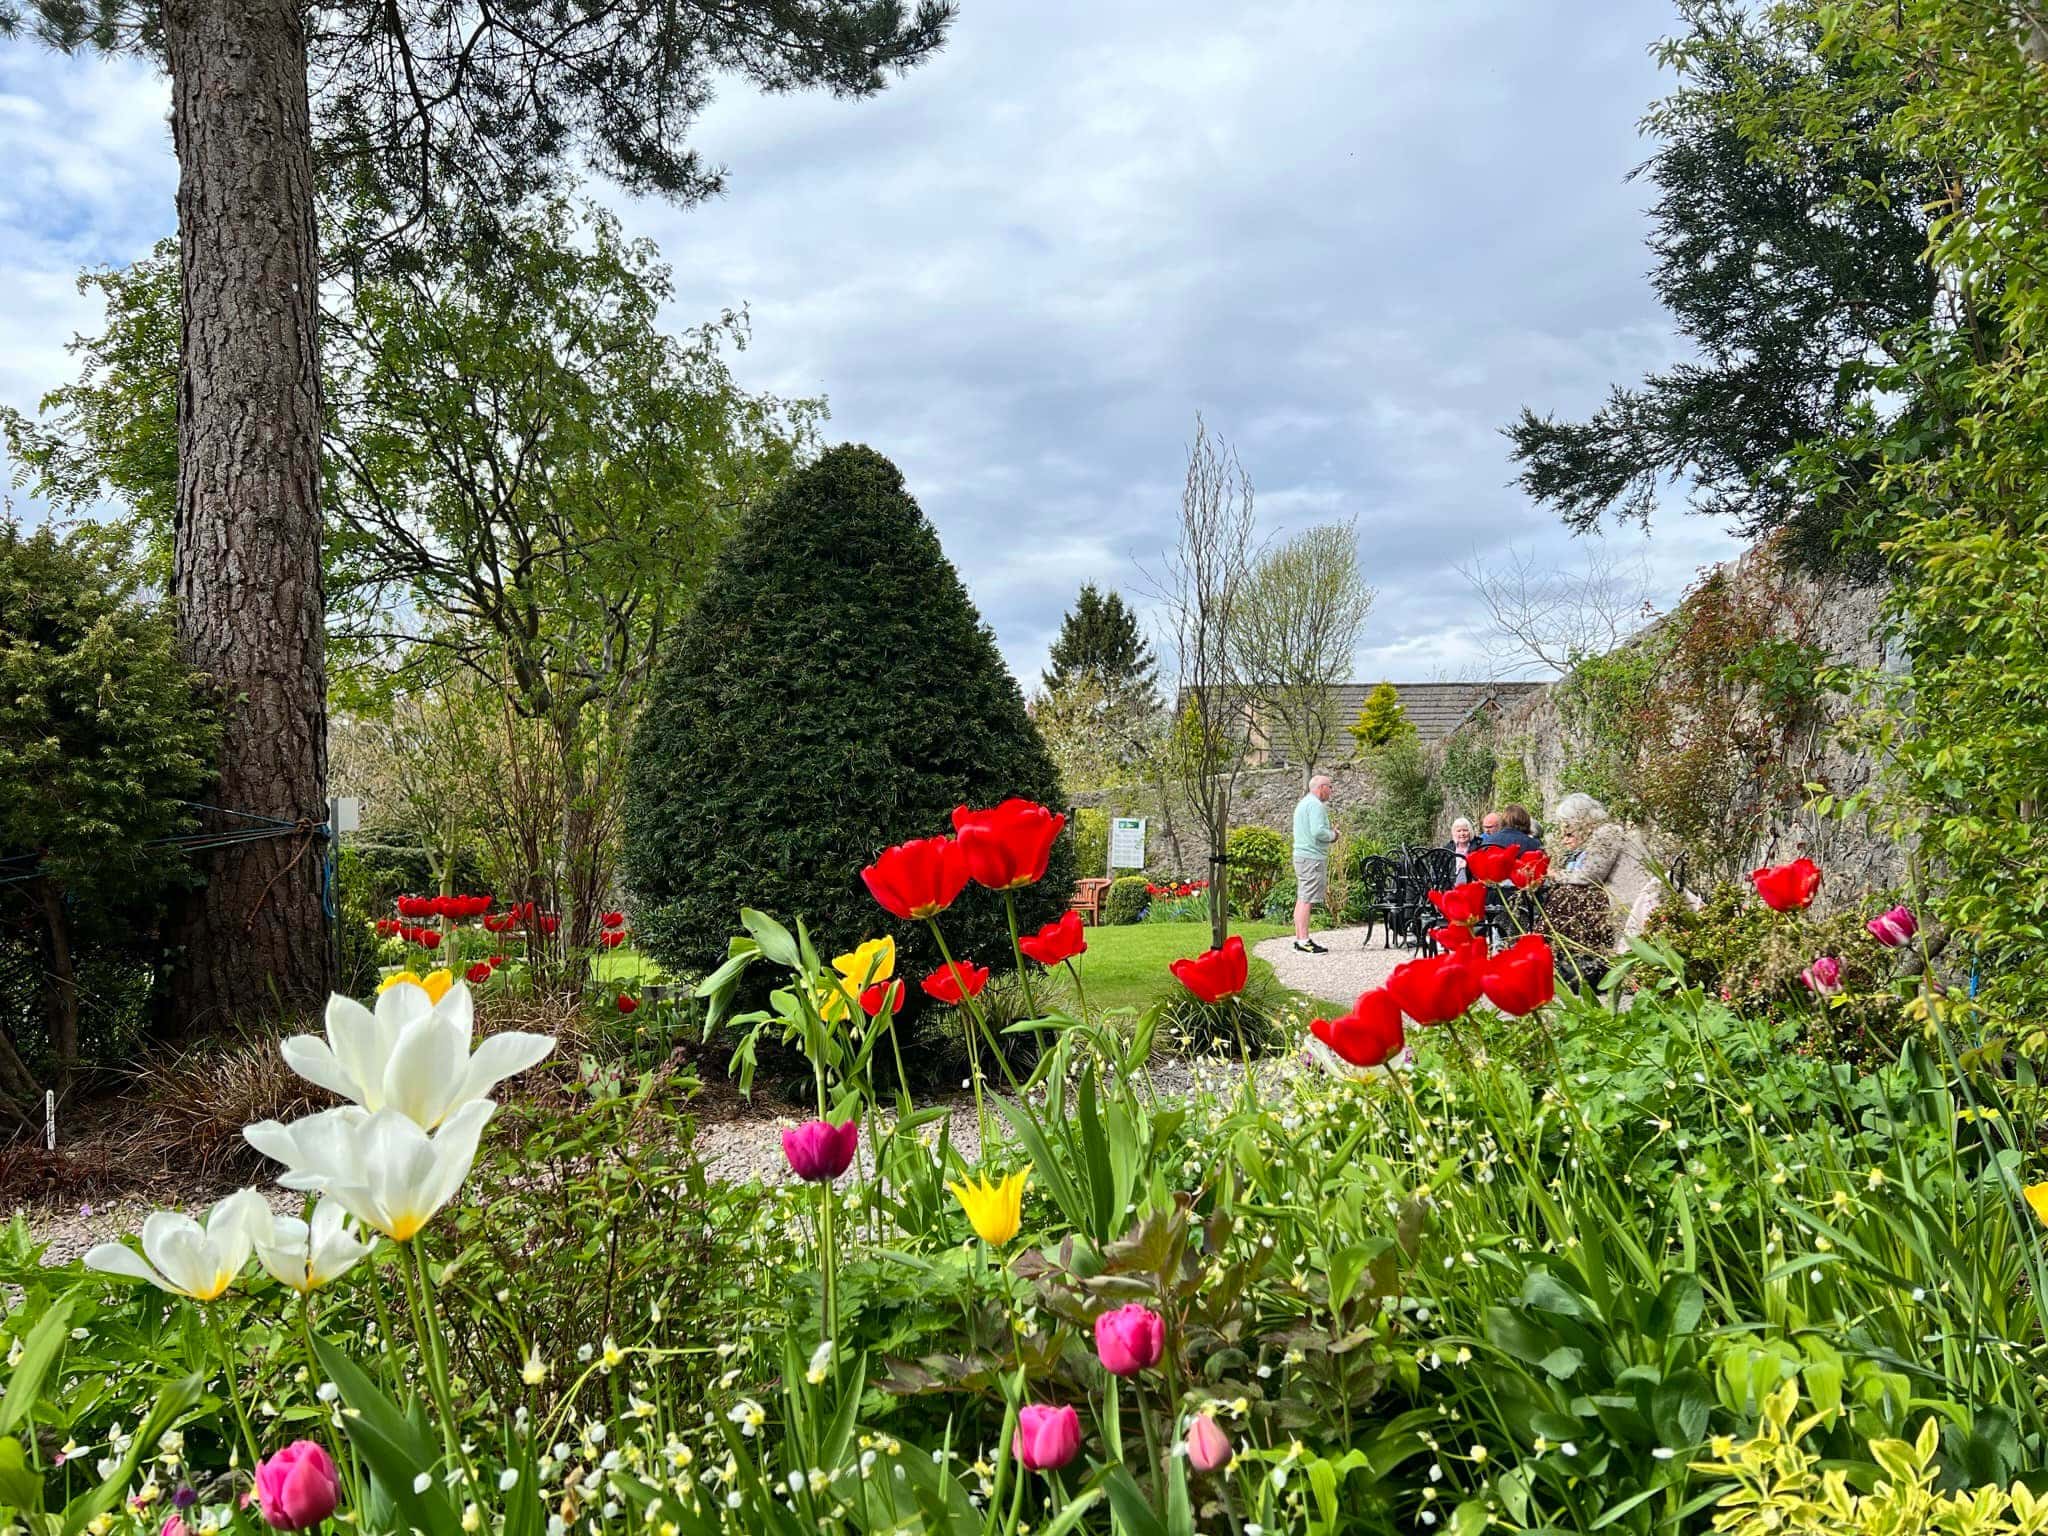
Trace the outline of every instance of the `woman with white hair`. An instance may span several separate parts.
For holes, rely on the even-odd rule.
[[[1563,796],[1551,813],[1550,826],[1566,856],[1563,871],[1553,876],[1558,882],[1596,887],[1604,893],[1620,930],[1623,948],[1627,939],[1639,935],[1662,895],[1662,884],[1650,868],[1640,841],[1595,798],[1582,792]]]

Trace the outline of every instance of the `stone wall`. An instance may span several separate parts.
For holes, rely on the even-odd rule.
[[[1828,872],[1818,907],[1855,905],[1864,892],[1899,884],[1904,878],[1904,854],[1898,845],[1860,820],[1818,818],[1800,808],[1772,807],[1760,833],[1728,853],[1726,867],[1733,871],[1810,855]],[[1785,631],[1797,628],[1834,663],[1899,670],[1904,657],[1884,647],[1878,632],[1882,588],[1772,572],[1789,596]],[[1571,782],[1572,739],[1563,719],[1556,689],[1520,700],[1503,712],[1494,730],[1498,752],[1518,751],[1541,794],[1537,815],[1579,786]],[[1849,701],[1831,694],[1793,736],[1801,776],[1843,797],[1871,783],[1877,765],[1841,744],[1836,730]],[[1639,829],[1653,850],[1667,858],[1676,851],[1654,826]],[[1753,572],[1769,552],[1756,549],[1733,564],[1737,576]],[[1475,813],[1478,808],[1446,805],[1442,817]]]

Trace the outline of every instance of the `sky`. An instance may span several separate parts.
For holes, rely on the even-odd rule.
[[[1649,50],[1675,24],[1670,0],[964,0],[946,50],[878,97],[856,102],[725,87],[692,135],[729,176],[725,196],[687,209],[593,188],[673,265],[675,330],[744,303],[753,339],[734,371],[749,388],[829,398],[828,439],[866,442],[895,459],[1027,687],[1081,582],[1120,589],[1149,616],[1148,578],[1170,546],[1196,413],[1234,449],[1254,482],[1262,537],[1355,519],[1362,569],[1377,595],[1353,668],[1357,680],[1490,677],[1488,626],[1460,565],[1576,566],[1580,543],[1516,488],[1502,428],[1525,405],[1570,416],[1589,412],[1610,388],[1686,355],[1649,287],[1645,186],[1624,179],[1651,152],[1637,119],[1666,87]],[[81,267],[134,260],[175,227],[165,82],[136,61],[66,60],[20,42],[0,48],[0,402],[24,408],[72,373],[64,343],[100,318],[74,285]],[[1611,553],[1642,565],[1661,604],[1737,546],[1720,528],[1673,508],[1649,533],[1611,531]]]

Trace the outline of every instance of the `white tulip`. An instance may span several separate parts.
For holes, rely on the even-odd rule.
[[[203,1224],[184,1214],[166,1211],[151,1212],[141,1226],[142,1256],[120,1243],[101,1243],[83,1257],[87,1268],[150,1282],[161,1289],[206,1303],[227,1292],[247,1262],[256,1236],[267,1235],[273,1214],[259,1192],[246,1188],[213,1205]]]
[[[275,1280],[305,1295],[339,1278],[374,1246],[375,1238],[365,1239],[346,1227],[344,1209],[332,1199],[321,1199],[314,1208],[310,1223],[295,1217],[275,1216],[268,1238],[259,1233],[254,1246],[259,1263]]]
[[[472,1166],[483,1127],[497,1107],[490,1099],[472,1099],[458,1107],[431,1136],[407,1114],[389,1106],[372,1114],[350,1105],[310,1116],[289,1126],[269,1121],[245,1128],[244,1136],[256,1148],[288,1166],[280,1181],[289,1188],[321,1192],[368,1226],[398,1242],[410,1239],[454,1196]]]
[[[281,1045],[285,1061],[297,1074],[372,1112],[393,1108],[430,1132],[462,1105],[482,1099],[499,1082],[538,1063],[554,1048],[554,1037],[524,1032],[507,1032],[487,1037],[472,1054],[473,1004],[468,986],[458,979],[436,1003],[422,988],[409,984],[393,985],[377,997],[374,1012],[349,998],[331,995],[326,1012],[326,1039],[308,1035],[291,1037]]]

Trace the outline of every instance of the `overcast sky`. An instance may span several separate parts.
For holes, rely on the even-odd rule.
[[[1083,580],[1120,588],[1135,600],[1168,539],[1196,411],[1234,446],[1253,479],[1266,532],[1356,516],[1362,562],[1379,595],[1355,669],[1360,680],[1484,676],[1483,625],[1456,565],[1518,548],[1560,565],[1580,558],[1569,535],[1514,488],[1501,427],[1521,407],[1583,413],[1609,386],[1682,355],[1646,280],[1645,187],[1623,181],[1649,151],[1634,125],[1663,85],[1648,50],[1674,23],[1668,0],[965,0],[946,51],[875,100],[762,96],[730,87],[701,122],[695,142],[730,173],[726,197],[688,210],[608,195],[631,232],[653,236],[676,271],[678,330],[731,305],[751,308],[754,342],[735,369],[750,387],[830,397],[830,438],[868,442],[900,463],[1018,674],[1032,684],[1062,612]],[[0,43],[0,401],[24,407],[71,374],[63,343],[99,317],[73,285],[81,266],[131,261],[175,226],[165,84],[148,69]],[[1712,524],[1673,513],[1646,541],[1629,531],[1607,541],[1645,554],[1663,601],[1735,546]]]

